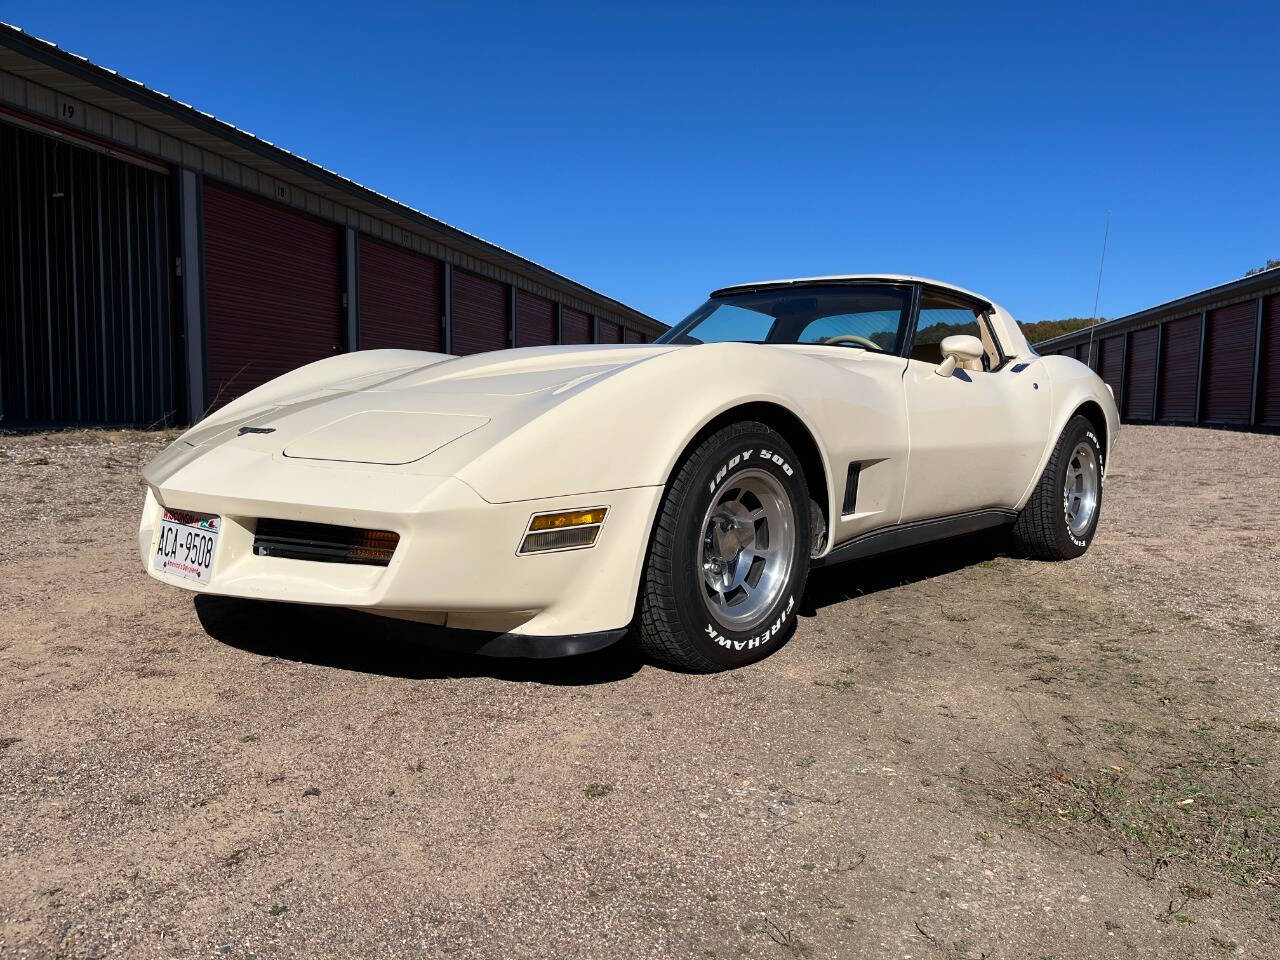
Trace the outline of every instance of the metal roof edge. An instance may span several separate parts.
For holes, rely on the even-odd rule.
[[[533,261],[429,215],[289,151],[188,104],[23,30],[15,25],[0,20],[0,46],[101,87],[137,104],[160,112],[300,174],[361,199],[395,215],[405,217],[448,240],[470,246],[502,266],[552,286],[557,286],[612,310],[658,334],[666,330],[668,325],[619,301]]]

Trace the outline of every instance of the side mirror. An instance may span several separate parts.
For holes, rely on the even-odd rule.
[[[952,335],[943,339],[939,346],[944,358],[935,371],[939,376],[948,377],[953,374],[959,362],[966,361],[979,362],[984,354],[984,348],[979,338],[971,335]]]

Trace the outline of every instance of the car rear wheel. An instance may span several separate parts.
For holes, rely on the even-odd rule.
[[[744,422],[724,427],[701,442],[677,467],[659,508],[641,588],[637,633],[640,646],[654,658],[687,670],[710,672],[736,667],[761,659],[779,646],[794,629],[796,610],[808,574],[812,520],[808,492],[800,462],[784,438],[764,423]]]
[[[1092,423],[1083,416],[1077,415],[1070,420],[1063,431],[1031,497],[1016,521],[1013,532],[1018,548],[1027,556],[1048,560],[1074,559],[1086,552],[1096,531],[1102,505],[1104,464],[1102,446]]]

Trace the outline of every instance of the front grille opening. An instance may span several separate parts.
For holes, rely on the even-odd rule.
[[[254,555],[323,562],[385,566],[389,564],[398,543],[399,535],[390,531],[365,529],[315,523],[262,518],[257,521],[253,549]]]

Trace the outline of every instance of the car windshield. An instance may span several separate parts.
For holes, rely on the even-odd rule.
[[[699,344],[718,342],[745,342],[779,344],[810,344],[849,347],[885,353],[901,353],[909,302],[909,288],[890,284],[859,283],[779,288],[714,296],[660,338],[658,343]]]

